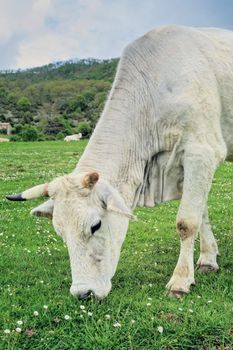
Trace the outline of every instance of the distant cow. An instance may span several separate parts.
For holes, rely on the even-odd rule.
[[[79,141],[82,137],[82,133],[78,133],[80,134],[69,135],[71,136],[66,136],[64,139],[64,141],[68,142],[73,141]]]

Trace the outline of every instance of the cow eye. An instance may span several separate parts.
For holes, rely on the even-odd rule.
[[[91,233],[94,234],[101,226],[101,219],[98,223],[92,226],[91,227]]]

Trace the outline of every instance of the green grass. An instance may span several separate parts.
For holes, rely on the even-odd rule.
[[[1,277],[0,292],[0,349],[39,349],[58,350],[72,349],[79,350],[178,349],[233,349],[233,290],[232,286],[233,254],[232,200],[233,196],[233,165],[225,163],[217,172],[209,199],[209,208],[213,229],[219,242],[220,253],[219,262],[221,269],[217,274],[196,274],[196,285],[188,296],[182,300],[171,299],[165,295],[165,287],[174,269],[179,254],[179,239],[175,229],[175,218],[179,202],[166,203],[152,209],[137,209],[136,213],[139,220],[131,223],[123,248],[117,272],[113,280],[113,289],[107,298],[101,302],[93,300],[80,302],[69,294],[71,279],[69,261],[67,250],[60,238],[56,235],[50,222],[45,219],[34,218],[29,215],[30,210],[42,200],[18,203],[5,201],[4,196],[10,193],[19,192],[30,186],[50,180],[54,177],[72,171],[87,142],[81,140],[79,143],[47,142],[0,144],[0,264]],[[19,320],[23,320],[22,333],[15,332]],[[195,261],[198,257],[199,247],[196,241]],[[114,322],[119,322],[122,327],[114,327]],[[159,325],[163,327],[162,335],[158,330]],[[10,335],[3,332],[7,329],[11,329]],[[84,305],[86,313],[80,309],[80,305]],[[65,320],[64,315],[69,315],[71,319]],[[38,316],[33,315],[34,310],[39,312]],[[106,319],[106,315],[110,315],[110,319]],[[43,309],[46,304],[49,309]]]

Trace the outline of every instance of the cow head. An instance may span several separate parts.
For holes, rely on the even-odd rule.
[[[129,218],[132,218],[132,213],[117,190],[112,187],[107,181],[101,180],[96,172],[91,173],[70,175],[57,178],[48,184],[39,185],[25,191],[18,195],[6,196],[10,200],[24,200],[36,198],[42,196],[50,196],[49,200],[31,211],[32,215],[51,217],[56,232],[66,243],[68,248],[70,260],[72,276],[72,285],[70,289],[71,294],[80,298],[86,298],[91,292],[100,299],[105,297],[111,291],[111,280],[116,270],[120,254],[121,247],[127,231]]]

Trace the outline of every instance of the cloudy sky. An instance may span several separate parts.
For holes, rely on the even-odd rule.
[[[73,58],[85,58],[89,57],[102,58],[118,57],[126,44],[156,26],[167,24],[178,24],[198,26],[212,26],[233,29],[233,0],[0,0],[0,69],[9,69],[24,68],[43,65],[51,62]]]

